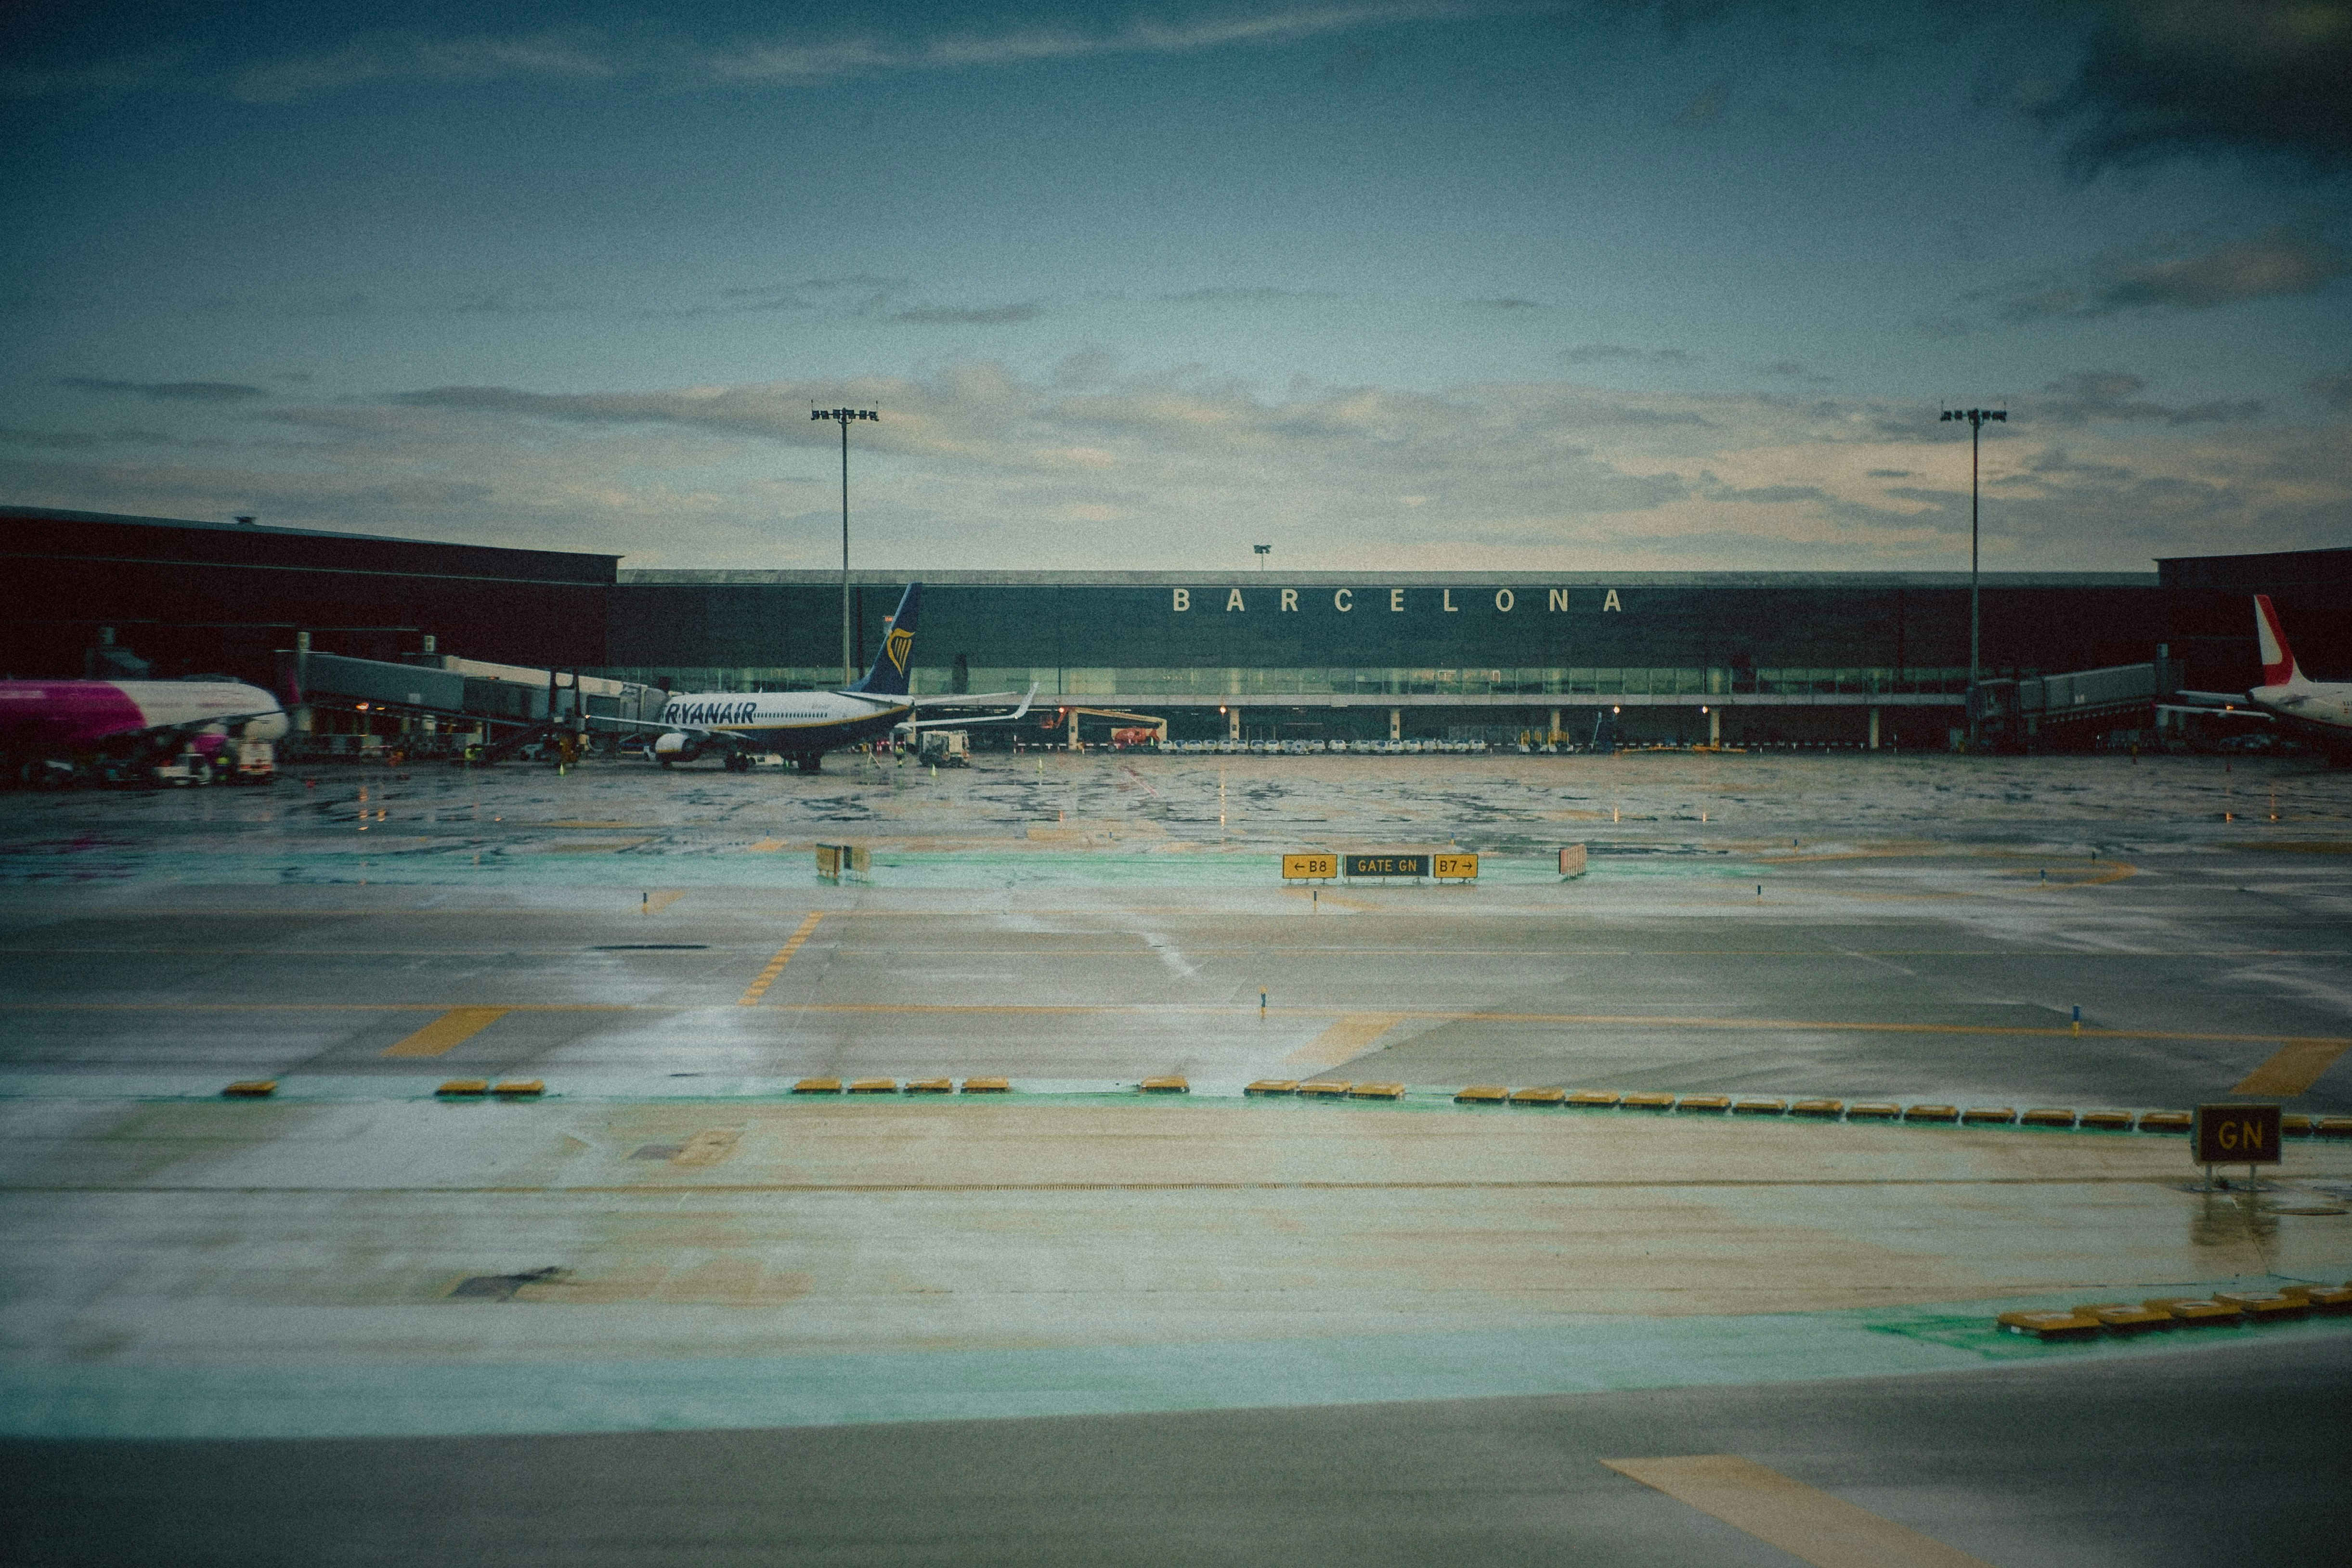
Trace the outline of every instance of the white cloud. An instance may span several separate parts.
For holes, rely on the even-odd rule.
[[[259,422],[275,434],[204,465],[73,460],[66,450],[0,465],[0,490],[32,504],[207,516],[258,508],[290,523],[619,552],[641,566],[822,565],[837,547],[836,428],[808,411],[848,402],[882,411],[852,433],[854,522],[859,559],[904,567],[1196,568],[1242,558],[1244,544],[1274,538],[1293,568],[1954,569],[1966,560],[1967,445],[1927,407],[1853,399],[1617,392],[1568,382],[1475,385],[1435,393],[1376,387],[1300,388],[1272,398],[1238,384],[1114,375],[1080,388],[978,362],[929,376],[552,394],[507,388],[434,388],[376,402],[294,407]],[[2342,423],[2183,423],[2111,371],[2074,378],[2017,409],[1984,443],[1987,560],[2004,568],[2143,570],[2157,554],[2333,543],[2352,495],[2352,450]]]
[[[685,87],[791,86],[890,72],[974,70],[1118,56],[1179,55],[1226,48],[1275,46],[1369,28],[1455,19],[1527,7],[1453,0],[1393,0],[1387,4],[1297,5],[1253,13],[1174,21],[1140,18],[1112,27],[1033,26],[913,38],[864,37],[744,38],[722,45],[675,40],[657,44],[615,42],[588,31],[438,38],[385,32],[357,37],[337,49],[253,66],[236,75],[231,91],[249,102],[286,102],[371,80],[394,78],[476,84],[512,78],[587,81],[639,76]]]

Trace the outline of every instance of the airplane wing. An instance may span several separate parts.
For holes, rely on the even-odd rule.
[[[243,713],[214,716],[175,723],[147,727],[142,733],[163,733],[176,731],[201,731],[215,726],[233,726],[268,716],[284,715],[284,708],[274,705],[271,708]]]
[[[2200,714],[2208,716],[2253,719],[2263,722],[2274,722],[2274,716],[2240,698],[2227,703],[2161,703],[2155,705],[2156,711]],[[2210,694],[2178,694],[2201,697]]]
[[[1024,700],[1020,693],[1007,691],[1000,693],[938,695],[904,698],[912,706],[983,706]],[[1033,698],[1037,687],[1033,684],[1028,695]]]
[[[1027,692],[1020,696],[1018,706],[1011,712],[968,718],[948,718],[903,722],[897,727],[905,730],[919,730],[931,727],[958,728],[982,724],[1014,721],[1025,716],[1030,709],[1038,687],[1034,682]],[[947,700],[959,704],[987,704],[992,702],[1012,700],[1013,693],[970,696],[958,696]]]

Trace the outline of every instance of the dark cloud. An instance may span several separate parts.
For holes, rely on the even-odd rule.
[[[167,446],[188,444],[220,444],[215,443],[183,443],[167,433],[134,428],[120,428],[103,433],[37,430],[16,427],[0,427],[0,443],[55,450],[85,450],[110,445]]]
[[[1163,294],[1159,297],[1163,302],[1223,304],[1236,303],[1265,303],[1294,300],[1318,300],[1335,298],[1334,291],[1323,289],[1301,289],[1276,287],[1207,287]]]
[[[2203,310],[2247,301],[2314,294],[2352,273],[2352,254],[2308,231],[2281,228],[2192,255],[2108,265],[2102,275],[2075,280],[2049,274],[1997,290],[1979,291],[1963,297],[1964,303],[1990,305],[1999,319],[2016,325],[2051,319],[2093,319],[2131,311]]]
[[[2140,378],[2120,371],[2083,372],[2049,384],[2013,417],[2067,425],[2095,421],[2157,422],[2177,425],[2239,423],[2258,418],[2267,411],[2262,400],[2210,400],[2184,406],[2168,405],[2140,397],[2146,386]]]
[[[2069,158],[2082,172],[2213,152],[2250,153],[2317,171],[2341,169],[2352,159],[2352,0],[2075,0],[2073,9],[2092,18],[2091,30],[2071,81],[2034,109],[2046,122],[2073,127]]]
[[[2352,409],[2352,371],[2344,373],[2316,378],[2305,383],[2305,390],[2322,401],[2338,409]]]
[[[1561,358],[1570,365],[1618,361],[1641,361],[1659,363],[1686,363],[1695,361],[1696,356],[1680,349],[1664,349],[1644,350],[1618,345],[1595,343],[1580,345],[1562,351]]]
[[[1826,502],[1830,497],[1819,486],[1796,485],[1775,485],[1743,488],[1720,485],[1708,492],[1709,498],[1752,504],[1771,505],[1801,502]]]
[[[1492,297],[1467,299],[1465,303],[1472,308],[1507,311],[1538,310],[1549,308],[1541,302],[1520,297]]]
[[[88,377],[67,377],[58,379],[57,384],[79,391],[109,394],[136,396],[156,401],[223,403],[271,396],[266,389],[247,384],[215,382],[150,382]]]
[[[1017,323],[1036,319],[1042,313],[1042,307],[1034,302],[1017,302],[1000,306],[985,307],[950,307],[927,306],[898,308],[888,312],[887,319],[900,323],[935,325],[987,325]]]

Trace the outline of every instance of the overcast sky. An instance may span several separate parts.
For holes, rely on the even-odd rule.
[[[860,566],[1234,569],[1270,542],[1276,569],[1965,569],[1969,454],[1941,405],[2008,407],[1983,446],[1987,567],[2145,570],[2154,556],[2352,543],[2352,0],[2115,0],[2003,5],[1299,3],[1104,6],[358,5],[14,0],[0,15],[0,501],[625,553],[631,567],[837,565],[839,433],[808,411],[850,401],[882,413],[851,434],[856,556]]]

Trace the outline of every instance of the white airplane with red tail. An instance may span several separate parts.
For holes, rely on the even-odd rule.
[[[2334,751],[2352,738],[2352,683],[2311,681],[2301,670],[2269,595],[2254,595],[2256,629],[2263,668],[2262,683],[2242,695],[2183,691],[2176,695],[2186,701],[2167,706],[2195,712],[2231,711],[2249,717],[2283,719],[2315,729]]]

